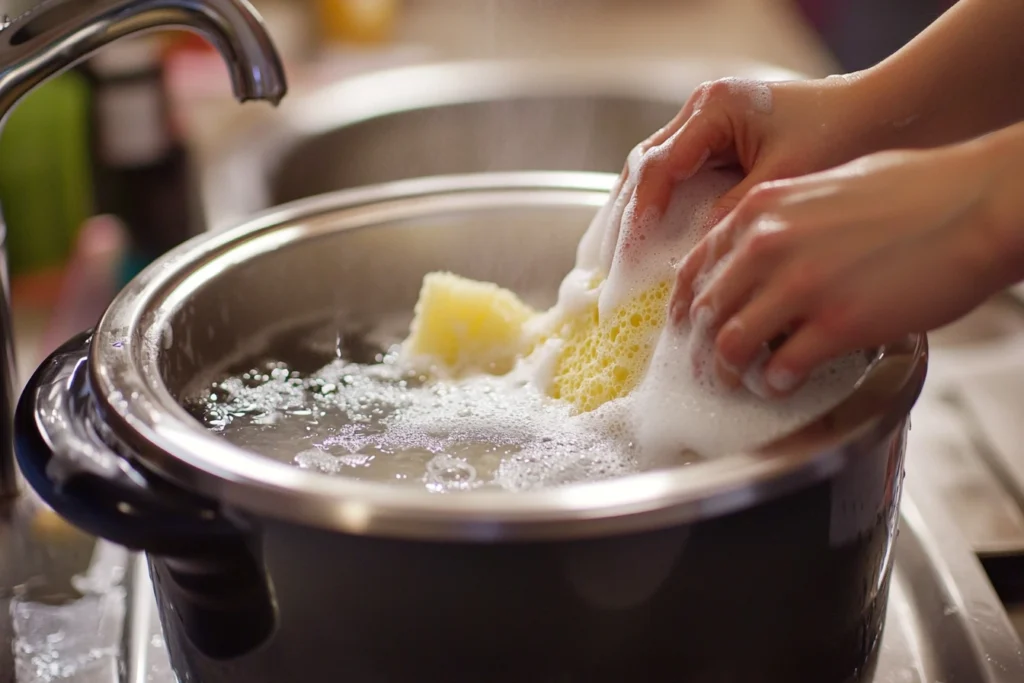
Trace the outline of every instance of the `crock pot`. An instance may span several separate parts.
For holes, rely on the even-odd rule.
[[[205,428],[181,406],[186,390],[244,351],[254,355],[269,332],[299,325],[354,327],[411,313],[424,273],[442,269],[508,286],[539,306],[553,303],[560,280],[572,265],[577,241],[611,189],[613,175],[583,173],[515,173],[418,179],[318,196],[269,211],[234,229],[196,237],[151,265],[121,292],[95,329],[70,341],[40,365],[19,402],[15,435],[18,461],[28,482],[59,514],[90,533],[147,553],[171,660],[181,681],[517,681],[673,681],[842,683],[868,671],[881,633],[897,526],[908,415],[923,385],[927,354],[924,336],[908,337],[871,352],[871,365],[847,399],[819,420],[760,450],[612,480],[517,493],[489,490],[442,494],[315,473],[245,451]]]

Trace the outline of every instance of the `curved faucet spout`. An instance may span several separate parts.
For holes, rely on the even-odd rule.
[[[7,20],[0,31],[0,122],[21,98],[39,84],[69,68],[111,42],[128,35],[160,29],[178,29],[191,31],[204,37],[216,47],[228,66],[236,98],[242,102],[253,99],[266,100],[276,105],[288,91],[281,60],[258,14],[247,0],[45,0],[40,5],[11,21]]]
[[[200,34],[216,47],[228,66],[236,98],[241,101],[257,99],[277,104],[287,93],[286,80],[281,60],[259,16],[247,0],[44,0],[35,8],[11,21],[5,17],[0,25],[0,128],[16,104],[36,86],[76,64],[109,43],[129,35],[161,29],[181,29]],[[17,494],[19,489],[13,454],[12,424],[15,393],[12,320],[6,272],[5,227],[0,216],[0,502]]]

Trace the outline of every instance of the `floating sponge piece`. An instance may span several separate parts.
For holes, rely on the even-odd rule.
[[[424,358],[456,374],[472,371],[503,374],[511,370],[516,360],[528,347],[524,334],[524,324],[537,313],[514,293],[495,284],[471,280],[448,272],[428,273],[424,278],[405,351],[416,358]]]
[[[567,321],[556,336],[564,342],[557,359],[549,392],[553,398],[569,401],[579,412],[589,412],[612,400],[629,394],[643,378],[653,353],[654,344],[666,321],[671,282],[666,281],[642,293],[616,309],[611,316],[600,319],[597,302],[588,310]]]

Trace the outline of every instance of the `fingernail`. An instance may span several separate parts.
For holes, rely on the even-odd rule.
[[[677,298],[672,301],[670,308],[670,318],[673,324],[677,326],[681,325],[687,318],[689,311],[689,305],[681,298]]]
[[[646,152],[642,143],[634,147],[627,156],[627,161],[626,163],[629,175],[635,177],[639,170],[643,158]]]
[[[696,334],[706,334],[715,320],[715,314],[712,308],[707,305],[699,305],[695,301],[689,311],[690,321]]]
[[[716,355],[715,361],[716,373],[720,381],[729,389],[735,389],[740,383],[741,373],[739,369],[728,362],[719,355]]]
[[[777,367],[770,367],[765,374],[765,380],[769,387],[775,392],[779,394],[790,394],[798,385],[801,378],[795,373],[785,368]]]
[[[771,357],[771,352],[767,347],[763,348],[744,374],[742,379],[742,383],[747,390],[757,397],[763,400],[771,399],[771,395],[765,379],[765,368]]]

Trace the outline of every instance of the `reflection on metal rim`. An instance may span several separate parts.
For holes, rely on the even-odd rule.
[[[927,352],[924,337],[910,338],[886,347],[848,400],[817,422],[760,452],[740,454],[675,470],[651,472],[616,480],[514,494],[497,491],[479,491],[443,496],[308,472],[248,452],[207,431],[178,405],[161,379],[160,363],[172,315],[200,288],[216,279],[226,268],[264,253],[327,233],[383,224],[391,220],[488,207],[555,206],[598,207],[615,179],[607,174],[567,173],[509,173],[405,181],[307,199],[269,211],[232,230],[197,237],[153,264],[121,292],[98,327],[89,362],[101,413],[148,468],[182,486],[242,510],[350,532],[428,538],[550,538],[612,534],[682,523],[745,508],[829,476],[864,446],[884,437],[907,415],[923,385]]]

